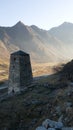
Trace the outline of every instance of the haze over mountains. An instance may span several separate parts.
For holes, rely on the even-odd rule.
[[[10,53],[16,50],[21,49],[26,52],[30,54],[31,56],[32,61],[37,62],[56,62],[60,62],[64,60],[69,60],[73,58],[73,49],[72,51],[73,45],[73,25],[72,23],[68,23],[66,22],[57,27],[55,27],[47,31],[39,28],[38,27],[34,25],[30,26],[24,25],[20,20],[17,24],[11,27],[0,27],[0,59],[7,60],[9,57],[9,53]]]

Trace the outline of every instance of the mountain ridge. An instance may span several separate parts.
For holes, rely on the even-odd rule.
[[[72,35],[73,37],[73,24],[71,23],[65,22],[59,26],[53,28],[48,31],[41,29],[38,27],[34,25],[29,26],[24,24],[24,23],[20,21],[14,25],[10,27],[1,27],[0,25],[0,39],[4,46],[6,47],[8,52],[6,53],[10,53],[20,49],[30,54],[31,58],[32,61],[37,62],[43,63],[46,62],[59,62],[64,60],[68,60],[72,58],[73,55],[72,50],[73,45],[72,44],[73,40]],[[70,50],[70,54],[68,53],[68,49]],[[1,51],[1,47],[0,49]]]

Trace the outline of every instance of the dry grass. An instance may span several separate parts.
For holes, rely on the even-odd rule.
[[[0,59],[0,81],[5,80],[9,79],[8,78],[8,70],[9,66],[8,62],[4,61]]]
[[[57,66],[59,64],[57,63],[32,63],[32,69],[33,77],[45,75],[49,75],[54,73],[54,69],[53,71],[54,66]],[[9,63],[10,62],[4,61],[0,59],[0,80],[8,79]]]
[[[53,68],[53,67],[57,65],[57,63],[32,63],[32,66],[33,76],[40,76],[45,75],[49,75],[54,73]]]
[[[57,64],[55,63],[39,63],[35,64],[37,63],[32,63],[32,68],[33,76],[39,76],[44,75],[48,75],[53,73],[53,66]],[[0,80],[7,79],[8,77],[9,63],[5,61],[0,60]]]

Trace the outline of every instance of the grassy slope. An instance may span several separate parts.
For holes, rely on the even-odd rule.
[[[33,75],[34,77],[44,75],[52,74],[53,73],[53,69],[54,65],[58,64],[56,63],[32,63],[32,69]],[[7,80],[8,78],[9,67],[9,63],[6,61],[0,60],[0,81],[3,80]]]
[[[73,121],[72,117],[73,113],[73,106],[70,110],[66,111],[66,108],[65,103],[68,102],[72,102],[73,100],[73,94],[70,98],[67,94],[67,90],[71,88],[70,87],[68,88],[64,86],[66,88],[53,89],[51,89],[47,87],[44,86],[45,83],[50,81],[51,85],[53,84],[55,87],[56,88],[56,86],[58,82],[58,75],[54,75],[47,77],[37,80],[39,81],[34,85],[28,89],[27,90],[27,91],[20,95],[12,97],[7,100],[1,102],[0,105],[0,128],[2,127],[6,127],[11,128],[16,130],[20,123],[26,130],[33,130],[39,125],[41,125],[42,121],[47,118],[53,119],[54,120],[58,120],[58,119],[62,114],[63,116],[63,120],[65,125],[72,126],[73,126]],[[56,112],[56,107],[60,106],[61,112],[59,113]],[[64,121],[65,117],[67,119],[68,117],[69,121]],[[61,84],[60,82],[59,85]]]
[[[0,81],[5,80],[9,79],[8,78],[8,70],[9,66],[8,62],[0,59]]]

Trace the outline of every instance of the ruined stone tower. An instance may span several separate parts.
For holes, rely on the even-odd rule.
[[[22,91],[20,90],[24,90],[24,88],[28,86],[32,81],[32,71],[31,67],[30,58],[29,54],[28,54],[24,52],[19,50],[19,51],[12,53],[10,57],[10,61],[9,76],[9,82],[8,93]]]

